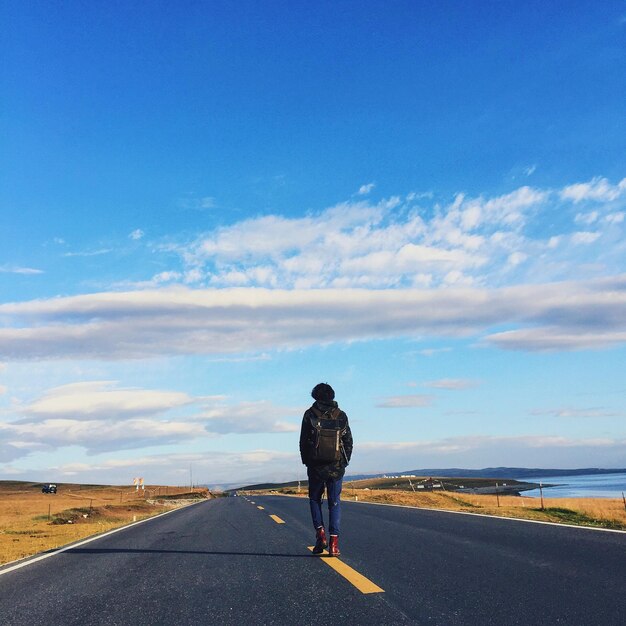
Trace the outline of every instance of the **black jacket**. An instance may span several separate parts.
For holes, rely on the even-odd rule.
[[[302,463],[307,466],[309,472],[313,472],[322,478],[338,478],[343,477],[346,467],[349,463],[353,448],[353,440],[347,415],[341,410],[337,418],[341,428],[345,429],[341,439],[342,448],[343,452],[339,461],[330,463],[310,460],[310,452],[314,443],[315,432],[311,423],[311,417],[315,416],[312,409],[315,408],[323,413],[339,407],[336,402],[326,403],[316,401],[304,414],[302,422],[299,447]]]

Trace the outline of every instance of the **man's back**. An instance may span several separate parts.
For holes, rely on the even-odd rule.
[[[321,503],[325,488],[328,498],[330,541],[329,552],[331,556],[339,556],[338,539],[340,520],[340,497],[345,469],[350,461],[353,448],[353,438],[346,413],[340,409],[334,398],[336,393],[328,383],[320,383],[314,387],[311,394],[315,402],[303,415],[300,437],[300,451],[302,463],[307,466],[309,489],[309,497],[312,519],[316,532],[316,542],[313,552],[320,555],[327,546]]]

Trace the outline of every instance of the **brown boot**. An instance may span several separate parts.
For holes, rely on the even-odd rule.
[[[313,551],[312,549],[313,554],[321,554],[327,546],[327,541],[324,527],[319,527],[316,532],[316,542]]]
[[[336,557],[340,555],[340,552],[338,546],[338,536],[336,535],[331,535],[330,538],[330,543],[328,551],[329,555],[330,556],[334,556]]]

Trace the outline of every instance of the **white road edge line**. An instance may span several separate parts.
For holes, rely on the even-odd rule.
[[[521,522],[548,525],[563,528],[568,528],[624,534],[626,534],[625,530],[603,528],[587,526],[560,523],[511,517],[498,516],[485,514],[432,508],[386,503],[359,501],[351,501],[343,498],[341,502],[350,504],[383,506],[418,510],[474,516],[505,521]],[[286,494],[271,494],[274,495],[281,495],[282,497],[303,498]]]
[[[104,533],[93,536],[81,541],[64,546],[55,550],[32,558],[26,557],[26,560],[19,562],[12,566],[8,564],[4,566],[0,566],[0,576],[37,562],[89,543],[137,525],[156,519],[160,517],[204,502],[205,501],[196,502],[174,509],[169,510],[151,517],[128,524]]]

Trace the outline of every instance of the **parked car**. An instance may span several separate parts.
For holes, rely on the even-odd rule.
[[[42,487],[42,493],[51,493],[56,494],[57,492],[57,485],[55,484],[47,484]]]

